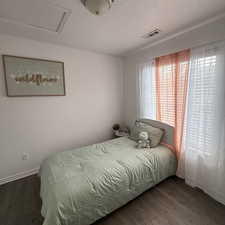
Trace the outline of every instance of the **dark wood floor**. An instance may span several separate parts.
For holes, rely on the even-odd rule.
[[[103,219],[95,223],[94,225],[225,225],[225,206],[215,201],[198,189],[193,189],[185,184],[184,181],[176,177],[172,177],[146,192],[136,199],[111,214]],[[39,193],[40,184],[38,176],[31,176],[24,179],[0,186],[0,225],[40,225],[43,223],[43,219],[40,214],[41,204]]]

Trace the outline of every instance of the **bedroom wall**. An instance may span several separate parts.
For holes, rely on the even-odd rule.
[[[122,104],[123,106],[123,66],[121,58],[58,46],[15,37],[0,35],[0,54],[7,54],[63,61],[65,67],[66,97],[36,97],[12,98],[6,97],[2,66],[2,60],[0,60],[0,157],[1,161],[0,166],[0,183],[36,172],[42,160],[53,153],[99,142],[112,138],[111,128],[114,123],[121,123],[123,119]],[[22,160],[23,153],[29,154],[29,160]]]
[[[147,48],[132,54],[130,54],[125,58],[124,73],[124,101],[125,125],[131,126],[137,116],[137,81],[136,83],[137,75],[136,71],[138,64],[149,61],[149,60],[158,56],[164,55],[178,51],[183,49],[196,47],[204,44],[212,42],[221,40],[225,40],[225,17],[216,21],[189,32],[181,35],[150,48]]]

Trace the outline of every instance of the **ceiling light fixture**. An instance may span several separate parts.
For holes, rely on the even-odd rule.
[[[115,1],[113,0],[81,0],[81,1],[86,8],[92,13],[96,15],[101,15],[103,14],[111,8],[112,4]]]

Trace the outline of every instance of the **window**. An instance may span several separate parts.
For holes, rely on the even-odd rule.
[[[146,118],[155,119],[168,124],[175,128],[175,148],[178,153],[181,147],[181,142],[183,133],[183,129],[187,88],[188,75],[190,55],[190,50],[185,50],[180,52],[156,58],[154,63],[145,64],[140,67],[139,74],[140,79],[139,81],[140,87],[139,92],[140,90],[140,116]]]
[[[155,120],[156,118],[156,89],[155,72],[155,68],[154,61],[152,61],[152,62],[140,65],[139,70],[139,110],[139,117],[142,118],[146,118]]]
[[[215,106],[217,89],[216,84],[216,78],[217,78],[215,69],[216,67],[216,55],[204,57],[195,58],[191,61],[190,74],[190,80],[189,103],[189,114],[188,135],[190,140],[188,144],[190,151],[201,151],[206,153],[207,149],[211,149],[211,144],[214,143],[214,134],[216,134],[216,130],[214,130],[216,121],[216,110],[217,110]]]

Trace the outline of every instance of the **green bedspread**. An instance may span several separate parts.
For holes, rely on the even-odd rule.
[[[177,165],[176,157],[169,149],[161,145],[155,148],[149,149],[135,149],[136,143],[128,138],[123,137],[102,143],[76,149],[55,154],[43,162],[40,171],[41,182],[42,214],[45,218],[44,225],[88,225],[101,218],[125,204],[151,187],[168,177],[175,174]]]

